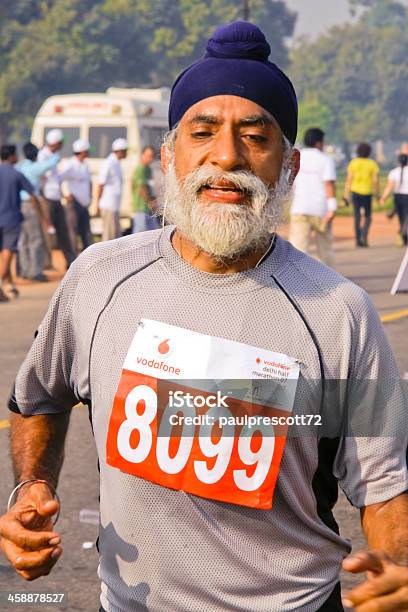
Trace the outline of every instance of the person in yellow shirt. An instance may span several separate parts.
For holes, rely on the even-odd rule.
[[[375,161],[369,158],[371,151],[371,146],[367,143],[360,143],[357,148],[357,157],[350,161],[347,170],[347,175],[344,193],[344,199],[348,203],[351,195],[354,211],[356,242],[357,247],[368,247],[368,233],[371,222],[371,216],[372,196],[379,197],[379,166]],[[364,213],[364,224],[361,223],[361,213],[362,209]]]

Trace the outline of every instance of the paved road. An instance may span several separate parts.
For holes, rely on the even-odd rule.
[[[39,591],[65,592],[69,600],[69,610],[93,611],[98,609],[99,586],[96,575],[97,559],[95,548],[85,550],[82,543],[96,540],[97,526],[78,522],[81,508],[96,510],[98,506],[98,476],[96,458],[87,412],[84,408],[76,408],[73,412],[67,443],[65,464],[61,475],[60,490],[63,508],[59,526],[63,538],[64,553],[51,575],[32,583],[24,583],[13,573],[0,553],[0,592]],[[1,305],[0,310],[0,367],[2,374],[0,381],[0,462],[3,467],[0,491],[0,508],[4,508],[13,483],[7,448],[8,429],[2,420],[7,418],[6,400],[14,377],[20,363],[31,342],[34,331],[46,308],[49,298],[56,286],[55,281],[46,285],[37,286],[26,284],[21,287],[21,297],[11,304]],[[381,315],[408,307],[408,294],[391,297],[389,291],[403,252],[395,247],[389,225],[386,232],[382,231],[383,218],[378,218],[374,227],[372,244],[371,248],[355,250],[349,236],[349,221],[339,222],[336,246],[337,264],[338,270],[369,291],[378,310]],[[335,511],[342,533],[353,541],[355,551],[364,546],[357,513],[342,496]],[[408,357],[406,346],[408,319],[402,319],[386,325],[386,331],[394,349],[402,373],[408,372]],[[60,608],[43,606],[28,608],[32,610],[54,610]],[[354,581],[346,576],[342,585],[348,586]],[[14,606],[15,610],[29,610]]]

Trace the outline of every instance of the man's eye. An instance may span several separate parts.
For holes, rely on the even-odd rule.
[[[191,134],[193,138],[198,139],[203,139],[211,136],[213,134],[209,131],[196,131]]]
[[[263,143],[267,142],[268,139],[265,136],[257,134],[246,134],[245,136],[252,142],[259,143]]]

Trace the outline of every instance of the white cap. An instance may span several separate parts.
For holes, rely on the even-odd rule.
[[[112,142],[112,151],[118,151],[127,150],[128,148],[128,143],[126,139],[122,138],[118,138]]]
[[[62,130],[58,129],[53,129],[47,133],[46,138],[46,143],[50,145],[54,145],[58,143],[63,142],[64,138]]]
[[[82,152],[89,151],[90,147],[90,142],[85,139],[78,139],[73,142],[72,148],[74,153],[80,153]]]

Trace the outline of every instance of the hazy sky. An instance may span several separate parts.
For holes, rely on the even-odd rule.
[[[295,10],[298,14],[295,32],[295,36],[305,34],[315,35],[321,33],[330,26],[346,22],[351,19],[348,9],[348,0],[286,0],[286,3],[290,8]],[[399,0],[404,4],[408,4],[408,0]]]

